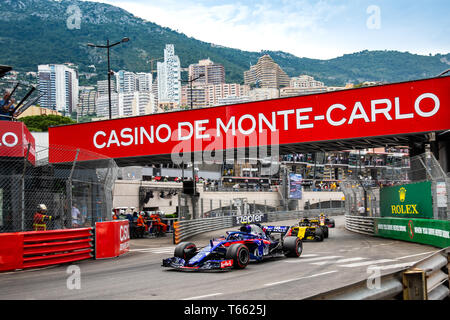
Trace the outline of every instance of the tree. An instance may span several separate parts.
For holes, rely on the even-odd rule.
[[[55,115],[40,115],[36,116],[29,116],[17,119],[24,123],[27,127],[29,131],[40,132],[44,132],[48,131],[48,127],[61,125],[72,124],[77,123],[70,118],[56,115]]]

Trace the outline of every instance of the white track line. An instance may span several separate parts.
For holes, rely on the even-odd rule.
[[[374,260],[357,263],[355,263],[344,265],[339,265],[339,267],[357,267],[371,265],[379,264],[384,263],[390,262],[394,262],[397,260],[389,259],[382,259],[380,260]]]
[[[320,276],[337,272],[337,270],[332,270],[334,271],[330,271],[322,273],[316,274],[309,276],[302,277],[285,280],[281,281],[264,284],[264,286],[271,286],[285,283],[299,280],[311,278]]]
[[[337,261],[327,261],[312,263],[310,264],[316,265],[320,265],[320,266],[328,264],[341,263],[345,263],[355,261],[367,260],[367,258],[360,257],[357,257],[353,258],[341,259]]]
[[[435,253],[437,251],[428,251],[430,252],[425,252],[417,254],[405,256],[397,258],[395,258],[399,260],[409,258],[411,257],[414,257],[422,255]]]
[[[287,260],[284,262],[291,263],[297,263],[304,262],[304,263],[317,261],[333,259],[339,258],[342,256],[328,256],[324,257],[310,258],[304,259],[300,259],[302,258],[295,260]]]
[[[180,300],[191,300],[202,299],[207,297],[218,296],[216,295],[221,295],[224,293],[215,293],[206,295],[191,297],[183,299]]]

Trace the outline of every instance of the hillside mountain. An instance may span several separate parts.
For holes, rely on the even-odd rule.
[[[95,81],[106,77],[106,50],[86,47],[86,43],[105,44],[108,37],[112,42],[118,41],[124,37],[128,37],[132,40],[111,49],[111,66],[113,70],[125,69],[136,72],[149,71],[151,67],[147,60],[162,57],[165,44],[170,43],[175,44],[175,52],[180,58],[183,67],[209,57],[212,61],[223,64],[226,69],[226,82],[243,82],[243,72],[249,68],[250,64],[255,64],[262,54],[267,53],[291,76],[309,74],[329,85],[343,85],[348,82],[376,81],[395,82],[434,76],[450,66],[450,54],[429,56],[424,56],[394,51],[364,51],[328,60],[302,58],[280,51],[247,52],[200,41],[175,31],[137,17],[120,8],[100,3],[72,0],[1,0],[0,5],[0,64],[12,65],[17,71],[37,71],[38,64],[71,62],[78,65],[81,72],[93,72],[93,65],[100,76],[89,81]]]

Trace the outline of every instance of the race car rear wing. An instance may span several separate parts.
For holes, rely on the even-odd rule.
[[[283,234],[287,233],[290,228],[290,226],[265,226],[266,230],[267,231],[271,233],[279,233]]]

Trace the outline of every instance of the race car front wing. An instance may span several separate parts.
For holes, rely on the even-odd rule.
[[[189,265],[184,259],[176,257],[171,258],[163,259],[162,264],[163,267],[167,267],[182,271],[209,270],[223,270],[221,271],[230,270],[233,266],[233,260],[208,260],[200,264]]]

